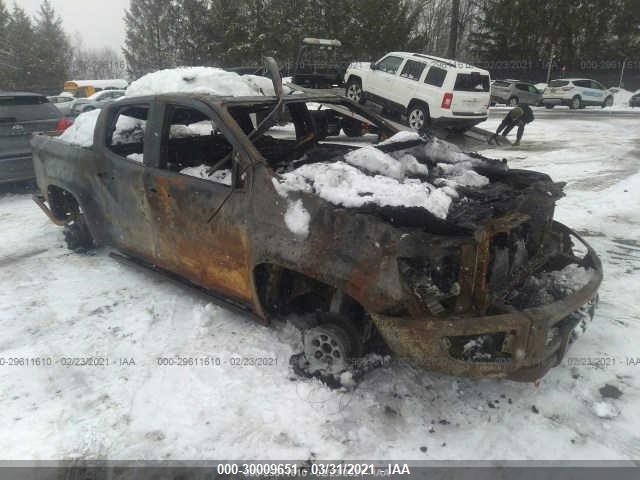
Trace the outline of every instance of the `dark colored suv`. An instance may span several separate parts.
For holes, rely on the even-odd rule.
[[[57,123],[62,116],[61,112],[45,97],[39,94],[22,92],[0,92],[0,184],[10,182],[27,180],[35,178],[33,167],[30,143],[31,136],[34,132],[51,131],[55,130]]]

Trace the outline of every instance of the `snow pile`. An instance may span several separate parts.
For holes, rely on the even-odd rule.
[[[417,207],[424,208],[440,218],[446,218],[452,199],[446,192],[418,179],[407,179],[403,182],[393,178],[381,175],[371,176],[359,169],[342,161],[331,163],[318,163],[304,165],[293,171],[281,175],[281,180],[273,178],[273,184],[280,195],[286,197],[291,192],[303,192],[317,195],[328,202],[350,208],[361,207],[367,204],[396,207]]]
[[[281,196],[286,197],[291,192],[302,192],[316,195],[333,204],[355,209],[370,204],[392,207],[415,207],[424,208],[439,218],[445,219],[453,199],[460,198],[456,188],[460,186],[481,187],[489,183],[489,179],[472,170],[473,166],[482,164],[484,160],[467,155],[452,145],[437,139],[424,142],[416,132],[400,132],[377,146],[421,140],[421,143],[408,149],[402,149],[388,153],[373,146],[362,147],[344,155],[343,160],[306,164],[273,180],[274,186]],[[433,173],[426,164],[427,160],[436,168]],[[434,178],[426,179],[431,172]],[[424,162],[419,161],[417,157],[423,158]]]
[[[228,186],[232,186],[232,173],[230,169],[224,169],[213,172],[210,171],[211,167],[207,165],[203,164],[198,166],[185,168],[179,171],[182,174],[203,179]]]
[[[309,235],[309,230],[310,214],[304,207],[302,200],[300,199],[289,203],[284,217],[285,223],[290,231],[295,234],[305,238]]]
[[[57,139],[84,147],[91,147],[93,143],[93,137],[95,126],[101,110],[93,110],[88,112],[80,114],[75,120],[73,124],[64,131]]]
[[[612,419],[618,416],[620,413],[619,409],[616,406],[609,402],[601,401],[603,402],[595,402],[593,405],[593,410],[596,415],[600,418],[607,419]]]
[[[353,151],[344,156],[347,163],[372,173],[377,173],[400,180],[405,178],[409,174],[424,176],[428,176],[428,167],[418,162],[414,156],[406,154],[397,160],[391,156],[372,146],[367,146]]]
[[[213,122],[208,120],[198,122],[187,125],[175,124],[170,126],[170,138],[185,138],[197,136],[210,136],[213,132]]]
[[[179,68],[161,70],[148,74],[133,82],[127,90],[126,95],[128,97],[165,94],[170,93],[200,93],[221,96],[271,96],[275,95],[271,79],[264,77],[252,75],[241,75],[218,68],[212,67],[181,67]]]
[[[134,153],[127,155],[127,159],[140,163],[143,163],[144,158],[144,154],[138,153]]]
[[[613,106],[622,106],[626,107],[629,106],[629,101],[634,94],[634,92],[629,91],[625,89],[620,88],[616,88],[610,90],[613,96]]]

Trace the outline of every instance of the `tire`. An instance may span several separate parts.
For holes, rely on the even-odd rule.
[[[611,107],[613,104],[613,98],[612,96],[608,96],[605,100],[603,104],[602,103],[602,108],[609,107]]]
[[[332,375],[336,377],[352,365],[351,359],[362,356],[364,343],[356,326],[348,318],[338,314],[324,313],[319,313],[317,319],[319,324],[304,331],[303,336],[303,351],[307,364],[306,369],[309,374]]]
[[[64,236],[67,247],[72,251],[79,253],[84,253],[93,249],[95,246],[93,238],[87,226],[85,218],[83,214],[78,214],[75,220],[70,223],[64,225]]]
[[[519,101],[518,97],[514,96],[508,99],[507,105],[510,107],[514,107],[518,105]]]
[[[429,127],[430,121],[429,109],[426,105],[418,103],[413,103],[407,110],[407,125],[415,131],[422,132]]]
[[[554,105],[552,104],[544,104],[545,108],[548,109],[553,109],[554,107]]]
[[[345,117],[342,121],[342,128],[345,134],[349,137],[361,137],[364,133],[364,129],[361,122],[349,117]]]
[[[362,103],[363,99],[362,92],[362,85],[360,79],[350,79],[347,84],[345,88],[345,96],[353,101],[357,103]]]
[[[576,95],[572,98],[570,103],[569,108],[573,110],[582,108],[582,102],[580,97]]]

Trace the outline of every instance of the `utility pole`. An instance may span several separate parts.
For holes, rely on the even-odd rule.
[[[451,21],[450,26],[448,48],[447,57],[450,59],[455,59],[457,53],[458,33],[459,22],[460,14],[460,0],[451,0]]]
[[[619,82],[619,88],[622,88],[623,84],[623,77],[626,64],[626,57],[623,61],[620,77]]]
[[[555,51],[555,44],[553,44],[551,49],[551,53],[548,65],[547,75],[546,79],[546,83],[548,84],[550,80],[552,64],[554,59]]]

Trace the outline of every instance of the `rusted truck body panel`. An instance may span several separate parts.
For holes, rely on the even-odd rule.
[[[229,110],[276,102],[272,99],[228,99],[197,95],[172,95],[126,100],[103,110],[95,130],[94,147],[80,148],[43,135],[33,139],[34,164],[41,195],[36,201],[59,225],[72,221],[75,213],[66,211],[61,195],[75,198],[97,245],[108,245],[149,264],[174,273],[247,309],[267,325],[270,316],[284,311],[283,295],[309,301],[305,295],[314,290],[339,291],[359,304],[393,353],[420,366],[453,374],[535,380],[560,361],[579,318],[574,314],[595,299],[603,272],[597,254],[573,232],[553,220],[553,206],[562,189],[542,174],[512,171],[482,171],[503,187],[451,214],[455,222],[436,221],[407,211],[370,208],[342,208],[310,194],[298,193],[311,217],[308,236],[294,235],[284,221],[288,203],[274,188],[275,168],[266,160]],[[194,108],[211,118],[233,145],[233,185],[229,187],[162,168],[164,123],[168,104]],[[559,269],[573,262],[588,268],[591,278],[585,286],[555,302],[521,309],[509,303],[509,297],[526,279],[541,269]],[[147,102],[151,106],[146,122],[143,164],[129,161],[105,147],[111,113],[119,106]],[[374,122],[382,140],[396,132],[391,125],[342,98],[298,96],[285,102],[341,103]],[[461,348],[476,337],[489,338],[491,352],[481,358],[465,358]],[[572,238],[588,250],[583,258],[572,257]],[[486,198],[491,198],[491,215],[485,214]],[[296,124],[296,132],[301,139],[308,133]],[[285,272],[296,272],[287,282],[282,279]]]

